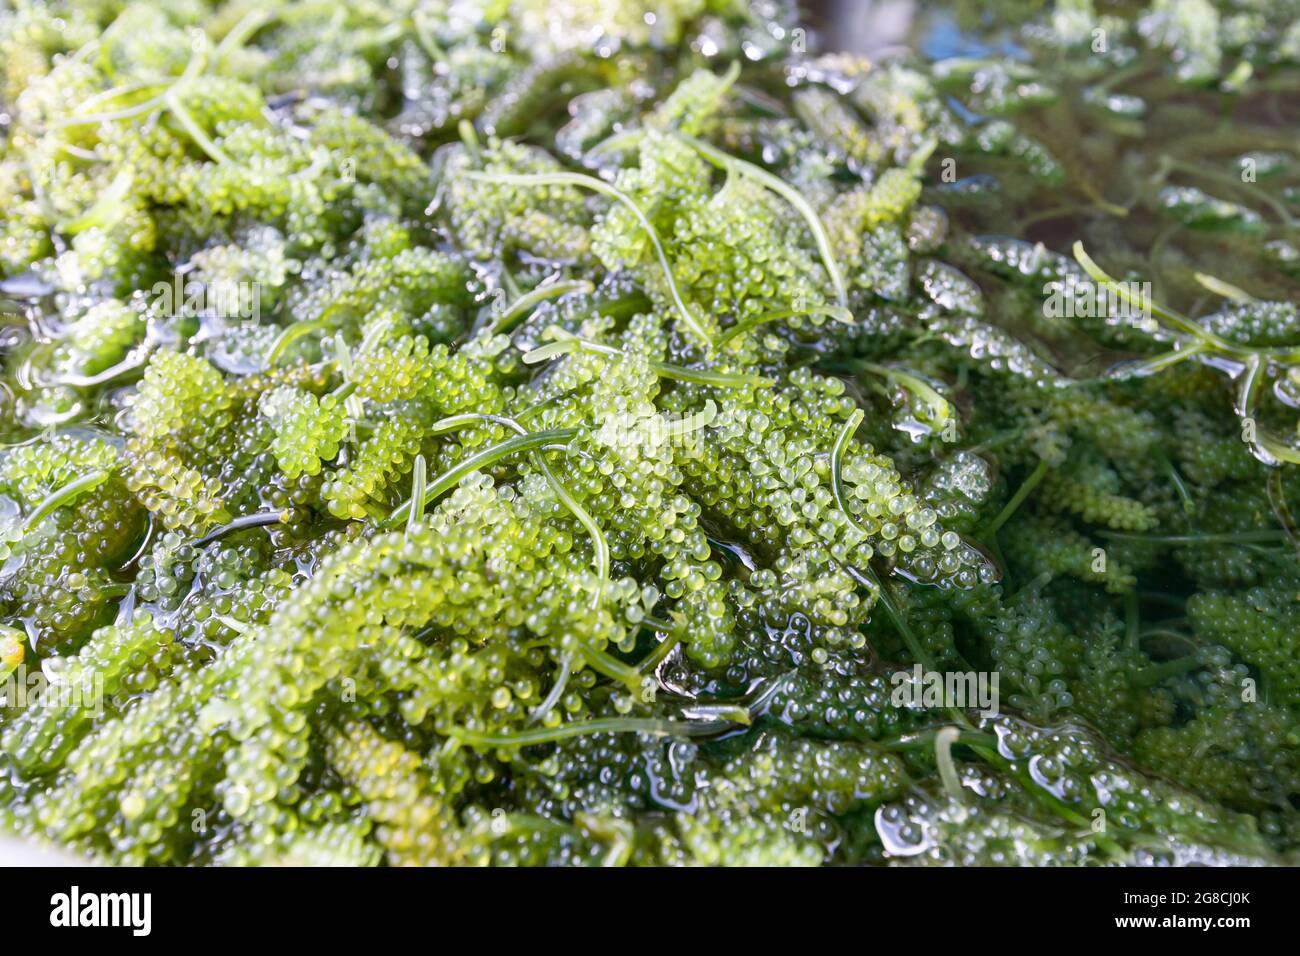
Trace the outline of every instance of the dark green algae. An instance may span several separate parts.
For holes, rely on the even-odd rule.
[[[964,5],[921,16],[913,55],[874,61],[805,52],[786,9],[661,3],[652,29],[630,1],[599,23],[581,8],[526,2],[457,19],[436,4],[379,11],[337,3],[338,31],[288,5],[266,18],[232,6],[183,12],[64,4],[0,14],[6,86],[0,105],[0,301],[6,365],[2,667],[98,686],[103,709],[30,702],[0,710],[0,827],[90,855],[134,863],[553,864],[1236,864],[1292,861],[1300,806],[1300,569],[1294,523],[1300,359],[1297,142],[1300,11],[1294,4]],[[898,706],[895,673],[997,674],[1000,711]],[[258,290],[258,316],[159,307],[149,293],[179,269],[206,293],[243,282]],[[1149,283],[1150,315],[1105,315],[1094,298]],[[506,181],[566,172],[615,183],[628,203],[578,180]],[[756,174],[779,176],[826,233]],[[638,216],[662,239],[665,269]]]

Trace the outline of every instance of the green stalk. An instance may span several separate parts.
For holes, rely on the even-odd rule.
[[[633,692],[639,691],[643,677],[636,668],[621,661],[607,653],[584,646],[579,649],[585,662],[597,672],[624,685]]]
[[[93,227],[108,227],[120,219],[124,211],[124,202],[130,191],[134,176],[129,169],[118,173],[110,184],[99,196],[88,210],[79,216],[69,220],[65,220],[55,225],[58,231],[67,235],[75,235]]]
[[[834,289],[839,307],[846,308],[848,304],[847,288],[831,247],[829,236],[816,211],[800,193],[781,179],[754,164],[730,155],[703,141],[685,134],[676,133],[679,138],[693,147],[706,159],[721,169],[733,170],[750,177],[791,204],[804,219],[813,236]]]
[[[318,319],[298,322],[286,327],[273,342],[266,355],[264,361],[265,367],[270,368],[274,367],[278,361],[292,344],[300,338],[315,331],[331,328],[331,323],[325,320]]]
[[[1236,355],[1244,354],[1240,347],[1208,331],[1189,318],[1153,302],[1140,302],[1129,291],[1100,268],[1086,253],[1081,242],[1076,241],[1073,246],[1073,254],[1086,273],[1096,282],[1112,291],[1121,301],[1140,310],[1145,307],[1175,329],[1229,354]]]
[[[429,482],[423,497],[425,508],[444,493],[454,487],[467,475],[521,451],[529,451],[553,442],[567,442],[577,435],[577,428],[551,430],[520,435],[491,446],[453,466]],[[401,524],[402,518],[410,512],[411,503],[405,500],[395,508],[380,525],[388,530]]]
[[[995,518],[984,529],[981,538],[992,538],[1005,523],[1011,517],[1037,485],[1045,476],[1049,468],[1047,461],[1041,460],[1030,475]]]
[[[773,380],[766,377],[741,373],[727,373],[686,368],[681,366],[656,361],[648,362],[651,369],[660,377],[666,379],[725,388],[742,388],[751,387],[758,388],[774,384]]]
[[[1140,377],[1157,373],[1203,353],[1208,349],[1208,343],[1197,341],[1186,347],[1177,347],[1167,352],[1161,353],[1153,358],[1120,365],[1107,378],[1125,378]],[[1093,384],[1090,382],[1080,382],[1079,385]]]
[[[734,725],[726,721],[709,721],[693,722],[654,718],[615,717],[573,722],[553,728],[536,728],[513,733],[495,734],[452,728],[448,733],[449,737],[474,746],[491,747],[522,747],[555,742],[573,737],[601,733],[642,733],[658,736],[689,738],[713,735]]]
[[[1126,633],[1126,644],[1129,649],[1136,650],[1140,648],[1140,616],[1139,599],[1136,591],[1130,591],[1124,595],[1124,602]]]
[[[29,531],[60,507],[73,501],[83,493],[96,487],[105,481],[110,476],[110,471],[101,469],[90,473],[65,485],[48,495],[27,518],[23,528],[24,532]]]
[[[1214,276],[1199,272],[1195,272],[1194,277],[1201,286],[1216,295],[1233,301],[1250,303],[1258,300],[1240,288]]]
[[[940,729],[936,734],[934,740],[935,759],[943,788],[951,799],[958,802],[965,802],[965,791],[961,784],[955,761],[952,756],[952,746],[960,737],[960,728],[949,726]]]
[[[192,546],[196,548],[204,546],[235,532],[255,527],[261,527],[288,522],[289,514],[286,510],[277,512],[260,512],[238,517],[206,534],[192,542]]]
[[[647,365],[661,378],[698,384],[729,388],[758,387],[773,384],[772,380],[759,376],[742,373],[728,373],[688,368],[673,364],[650,360]],[[523,356],[524,364],[537,364],[558,356],[578,351],[621,359],[627,358],[627,354],[618,348],[608,346],[565,333],[561,339],[532,349]]]
[[[594,561],[601,584],[595,595],[595,602],[599,602],[609,578],[610,552],[606,537],[592,517],[559,480],[544,457],[535,453],[531,459],[545,477],[556,496],[581,524],[592,540]],[[472,413],[464,413],[443,419],[431,426],[428,434],[443,434],[475,423],[489,421],[515,431],[518,436],[525,436],[529,434],[518,421],[507,416]],[[551,446],[544,442],[537,450],[544,451]]]
[[[1149,687],[1159,683],[1167,678],[1187,673],[1202,668],[1203,664],[1194,654],[1174,659],[1149,666],[1130,674],[1127,681],[1130,687],[1141,689]]]
[[[1279,530],[1263,530],[1247,532],[1168,535],[1153,535],[1102,529],[1097,532],[1103,537],[1114,539],[1155,544],[1182,545],[1193,544],[1215,545],[1225,544],[1272,543],[1284,539],[1284,533]]]
[[[707,330],[687,306],[681,295],[661,241],[652,223],[632,198],[620,190],[594,177],[582,174],[563,172],[531,174],[495,174],[467,171],[466,176],[474,180],[526,187],[553,185],[568,185],[588,189],[617,200],[632,212],[650,241],[665,277],[674,306],[688,328],[707,345],[711,345],[711,338]]]
[[[119,110],[76,116],[57,121],[49,125],[48,130],[53,131],[81,126],[94,125],[130,118],[148,113],[165,105],[164,93],[131,107],[125,107]],[[167,82],[151,85],[167,87],[171,84]]]
[[[653,673],[660,663],[667,658],[672,651],[681,641],[681,634],[677,629],[671,628],[666,631],[667,635],[637,666],[638,670],[641,674]],[[655,627],[662,630],[663,628]]]
[[[941,428],[951,418],[951,405],[939,392],[919,377],[904,370],[864,361],[851,363],[864,371],[881,376],[894,383],[920,400],[925,405],[932,420]]]
[[[566,687],[571,671],[571,656],[567,654],[559,661],[559,667],[555,682],[545,698],[529,714],[530,723],[540,719],[558,703]]]
[[[411,500],[406,529],[407,536],[417,529],[423,520],[424,508],[424,498],[426,487],[426,462],[423,454],[418,454],[414,460]]]
[[[542,302],[574,292],[589,294],[594,291],[594,285],[586,280],[563,280],[540,286],[521,296],[512,303],[486,330],[488,335],[500,334],[508,331]]]
[[[88,388],[104,384],[143,368],[153,348],[152,344],[147,341],[135,350],[141,354],[128,357],[94,375],[84,375],[69,373],[52,377],[48,380],[49,384]]]
[[[163,95],[165,104],[182,127],[190,137],[208,157],[218,164],[225,164],[230,162],[229,158],[198,124],[183,104],[175,86]]]
[[[1279,462],[1300,465],[1300,450],[1293,447],[1265,433],[1262,429],[1258,429],[1256,444],[1269,456]]]
[[[278,11],[269,11],[262,9],[253,9],[237,22],[233,28],[223,37],[214,50],[211,59],[211,67],[215,68],[224,57],[242,48],[250,38],[278,16]]]
[[[796,316],[824,315],[843,323],[852,323],[854,315],[847,309],[836,305],[803,309],[788,308],[769,312],[740,321],[720,335],[714,345],[719,349],[732,340],[766,323]]]

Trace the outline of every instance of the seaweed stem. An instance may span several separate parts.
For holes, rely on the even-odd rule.
[[[633,199],[621,190],[592,176],[567,172],[524,174],[490,173],[472,171],[464,174],[470,179],[505,185],[532,187],[551,185],[568,185],[585,188],[617,200],[632,212],[650,241],[664,275],[673,304],[687,327],[707,345],[713,344],[708,331],[686,304],[680,292],[660,238],[652,223]]]

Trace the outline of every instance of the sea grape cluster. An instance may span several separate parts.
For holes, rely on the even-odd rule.
[[[1001,22],[1017,40],[964,55],[817,56],[790,5],[723,1],[248,3],[0,2],[0,614],[0,830],[115,863],[191,865],[1157,864],[1286,862],[1300,846],[1300,541],[1296,527],[1300,346],[1295,88],[1300,79],[1300,9],[1293,3],[1008,4]],[[991,698],[900,696],[916,676],[967,677]]]

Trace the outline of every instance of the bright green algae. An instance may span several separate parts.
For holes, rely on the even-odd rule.
[[[727,2],[194,3],[0,4],[0,277],[6,445],[0,453],[0,674],[11,677],[0,717],[0,828],[112,861],[175,864],[1273,863],[1290,860],[1300,839],[1300,563],[1295,527],[1300,392],[1298,103],[1300,8],[1296,3],[999,6],[989,50],[958,59],[815,57],[787,8]],[[898,705],[895,674],[921,670],[997,676],[1001,708]],[[1145,314],[1121,307],[1134,282],[1151,284]],[[987,5],[954,4],[956,23],[987,22]],[[18,694],[34,674],[53,684],[42,700]]]

